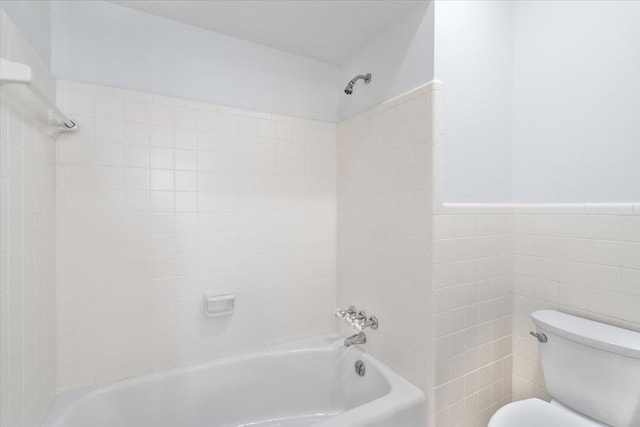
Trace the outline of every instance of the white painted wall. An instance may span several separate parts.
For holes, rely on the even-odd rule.
[[[640,200],[640,2],[608,1],[526,1],[512,2],[490,1],[437,1],[435,15],[435,77],[444,82],[446,135],[445,200],[451,202],[620,202]]]
[[[456,202],[486,202],[507,201],[511,199],[511,179],[512,149],[511,145],[512,73],[512,62],[513,54],[511,37],[513,24],[512,3],[501,1],[437,1],[435,7],[435,78],[444,82],[445,150],[445,201]]]
[[[640,1],[581,1],[553,2],[519,1],[514,9],[514,135],[513,190],[514,200],[520,202],[609,202],[640,201]]]
[[[340,67],[340,111],[339,116],[341,120],[351,117],[377,105],[426,83],[433,79],[433,49],[434,7],[433,2],[426,2],[421,6],[376,38],[370,41],[353,57]],[[355,75],[368,73],[372,73],[373,77],[372,82],[366,86],[361,80],[356,85],[353,95],[347,96],[342,91],[346,85]]]
[[[426,2],[386,31],[362,46],[357,55],[340,67],[194,27],[102,1],[75,1],[61,0],[52,3],[52,69],[58,77],[166,94],[256,110],[322,120],[337,121],[354,115],[430,81],[433,77],[433,2]],[[354,75],[370,71],[374,76],[374,82],[365,88],[359,84],[354,95],[348,97],[343,92],[344,86]]]
[[[47,66],[50,66],[51,58],[51,4],[50,0],[32,0],[28,1],[20,0],[1,0],[0,6],[11,19],[22,34],[25,39],[41,58]]]
[[[53,1],[52,14],[53,48],[52,53],[52,70],[60,78],[79,80],[200,100],[226,105],[300,117],[336,121],[342,82],[336,67],[317,61],[186,25],[103,1],[61,1]]]

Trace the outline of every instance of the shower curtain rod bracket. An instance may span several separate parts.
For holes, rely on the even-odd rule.
[[[49,108],[50,135],[55,136],[59,133],[73,131],[77,129],[77,123],[67,117],[47,96],[33,81],[31,68],[28,65],[19,63],[2,58],[0,58],[0,86],[7,84],[17,84],[26,86]]]

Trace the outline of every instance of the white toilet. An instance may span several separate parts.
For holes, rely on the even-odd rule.
[[[532,317],[536,326],[546,390],[553,399],[550,403],[535,398],[514,402],[503,407],[494,414],[489,423],[489,427],[586,427],[591,426],[640,427],[640,333],[588,320],[551,310],[533,312]]]

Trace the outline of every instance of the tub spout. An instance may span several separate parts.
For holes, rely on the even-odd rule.
[[[347,338],[345,338],[344,345],[345,347],[349,347],[355,344],[362,344],[366,343],[366,336],[364,332],[360,332]]]

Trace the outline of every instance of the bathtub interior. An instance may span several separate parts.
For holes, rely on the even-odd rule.
[[[174,371],[169,373],[131,379],[81,392],[73,392],[59,398],[65,410],[51,416],[52,422],[44,427],[129,426],[176,426],[189,427],[212,426],[239,426],[312,425],[373,401],[391,393],[391,384],[372,358],[358,348],[333,347],[284,351],[245,357]],[[354,367],[356,360],[364,360],[367,370],[363,377],[356,375]],[[64,399],[72,403],[64,405]]]

